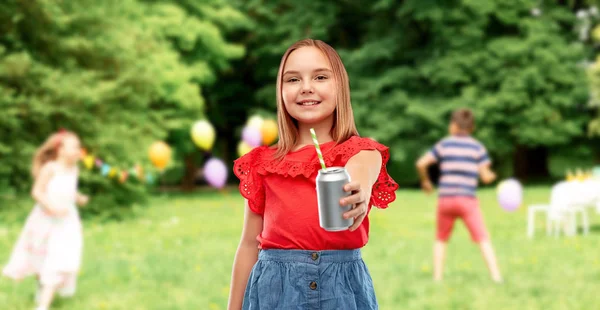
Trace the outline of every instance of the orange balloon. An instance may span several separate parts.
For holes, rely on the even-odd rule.
[[[272,119],[268,119],[263,122],[261,129],[261,132],[263,140],[263,144],[266,145],[271,145],[277,139],[278,135],[278,127],[277,123],[273,120]]]
[[[152,144],[149,150],[149,155],[150,159],[154,166],[161,170],[165,168],[169,162],[171,158],[172,152],[170,147],[165,142],[161,141],[157,141]]]

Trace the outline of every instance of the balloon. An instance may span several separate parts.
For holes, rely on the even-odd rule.
[[[166,143],[161,141],[158,141],[153,143],[149,150],[149,157],[152,162],[158,169],[162,170],[166,167],[169,162],[171,158],[172,152],[170,147]]]
[[[94,161],[95,159],[93,155],[87,155],[83,158],[83,162],[85,166],[88,170],[90,170],[92,169],[94,165]]]
[[[215,131],[213,127],[207,120],[196,121],[191,130],[191,136],[193,141],[198,147],[207,151],[211,150],[215,140]]]
[[[81,151],[80,158],[82,158],[82,159],[88,155],[87,150],[86,148],[81,148]]]
[[[523,191],[520,183],[515,179],[510,179],[502,181],[498,186],[497,195],[498,201],[500,205],[504,210],[509,211],[513,211],[517,210],[520,206],[522,202]]]
[[[251,147],[256,147],[261,145],[262,141],[262,137],[260,129],[254,127],[246,126],[244,128],[242,132],[242,139],[245,143]]]
[[[108,174],[110,170],[110,166],[107,164],[103,164],[101,170],[101,174],[104,176],[108,175]]]
[[[265,120],[262,126],[261,131],[264,145],[269,145],[273,143],[277,138],[278,134],[278,127],[276,122],[270,119],[266,120]]]
[[[96,159],[95,163],[96,167],[100,168],[101,167],[103,166],[103,163],[100,159]]]
[[[223,188],[226,182],[227,178],[227,168],[223,162],[219,159],[215,158],[210,158],[206,163],[204,167],[204,175],[207,182],[214,187],[219,188]]]
[[[246,142],[242,141],[241,140],[238,144],[237,148],[238,154],[241,157],[246,154],[252,150],[252,147],[247,144]]]
[[[260,130],[261,129],[264,122],[264,119],[261,117],[257,115],[250,117],[247,123],[247,126],[250,127],[256,128]]]

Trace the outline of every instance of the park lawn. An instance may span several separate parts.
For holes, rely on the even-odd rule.
[[[431,256],[434,233],[436,196],[425,195],[415,190],[401,190],[397,192],[397,200],[386,210],[374,209],[370,216],[372,224],[369,243],[363,250],[363,256],[372,275],[381,309],[600,309],[600,250],[600,217],[591,211],[592,232],[587,236],[553,238],[544,235],[542,218],[538,217],[536,236],[533,240],[526,238],[526,206],[512,213],[502,211],[496,202],[494,188],[480,190],[481,205],[506,283],[499,285],[490,280],[478,249],[470,240],[464,225],[458,223],[448,248],[445,281],[440,284],[433,284]],[[228,194],[209,192],[187,195],[164,195],[153,198],[151,204],[135,218],[121,222],[100,223],[92,220],[85,222],[85,245],[84,262],[75,299],[57,300],[53,309],[209,309],[226,309],[232,261],[240,235],[243,216],[243,199],[233,187]],[[0,282],[0,309],[33,309],[34,280],[30,278],[18,283],[2,278]],[[22,226],[22,222],[0,223],[0,259],[5,263]],[[548,187],[530,187],[525,190],[525,205],[547,201],[549,193]]]

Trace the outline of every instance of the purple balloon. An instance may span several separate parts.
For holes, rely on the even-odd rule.
[[[498,194],[498,201],[501,207],[505,210],[510,212],[514,211],[518,209],[522,203],[523,190],[521,184],[517,180],[513,179],[508,180],[504,181],[499,185],[497,196]]]
[[[228,174],[226,165],[220,159],[214,158],[210,158],[206,163],[204,167],[204,176],[207,182],[212,186],[218,188],[223,188],[227,180]]]
[[[262,136],[261,131],[257,128],[249,126],[247,126],[243,128],[242,135],[242,140],[246,143],[251,147],[257,147],[261,145],[262,143]]]

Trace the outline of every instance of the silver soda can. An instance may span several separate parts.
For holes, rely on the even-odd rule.
[[[353,205],[341,206],[340,202],[341,199],[350,195],[352,193],[344,191],[343,186],[350,182],[350,177],[346,169],[342,167],[330,167],[324,170],[320,168],[316,180],[316,188],[318,201],[320,226],[327,231],[340,231],[347,230],[354,222],[354,218],[344,219],[343,214],[351,209]]]

